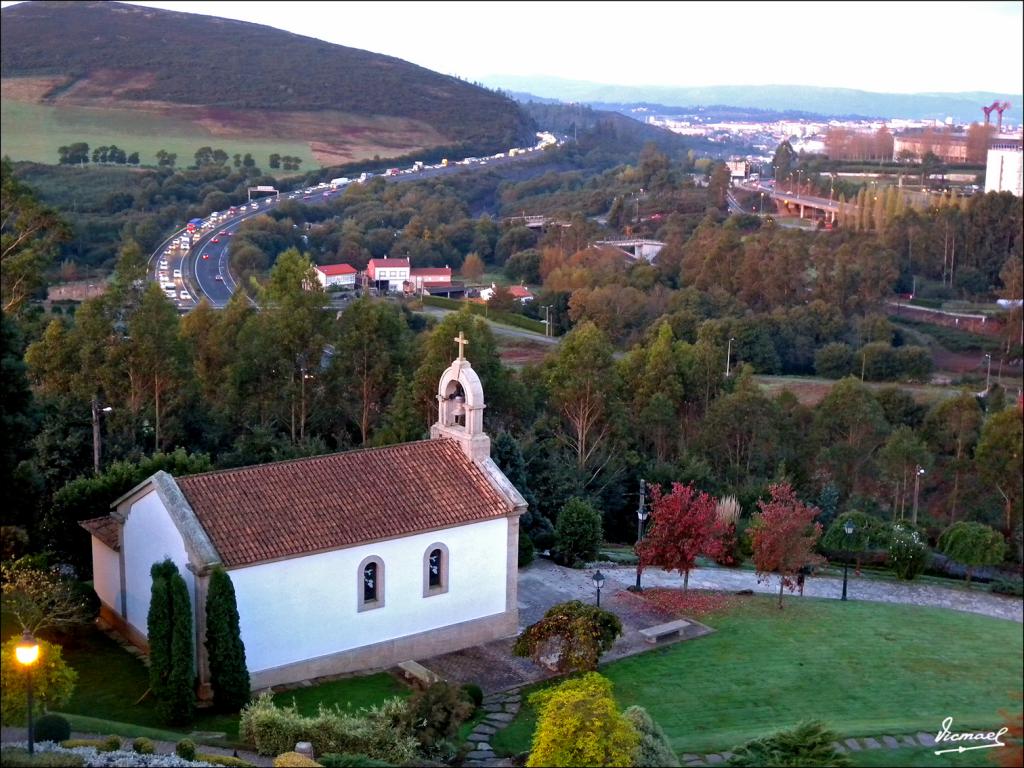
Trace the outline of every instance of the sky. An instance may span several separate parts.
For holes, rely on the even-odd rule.
[[[490,75],[541,75],[609,84],[679,86],[790,84],[848,88],[891,93],[989,91],[1016,95],[1024,90],[1024,2],[587,2],[267,2],[138,2],[134,4],[250,21],[339,44],[394,56],[444,74],[479,82]]]

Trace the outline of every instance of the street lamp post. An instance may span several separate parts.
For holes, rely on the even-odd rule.
[[[727,350],[727,360],[725,373],[725,377],[728,378],[730,375],[731,349],[731,345],[733,341],[735,341],[734,337],[730,337],[728,341]]]
[[[841,600],[846,602],[847,598],[848,570],[848,558],[849,552],[847,549],[847,556],[844,560],[844,564],[843,583]],[[847,539],[854,533],[855,527],[851,520],[847,520],[844,524],[844,532]]]
[[[637,512],[638,521],[637,548],[642,540],[644,524],[649,514],[645,505],[645,482],[642,478],[640,481],[639,504]],[[641,575],[642,569],[639,560],[639,551],[638,556],[635,592],[642,592],[641,581]]]
[[[39,653],[39,646],[30,631],[26,629],[23,634],[21,642],[16,645],[15,652],[16,660],[26,669],[27,685],[27,698],[28,710],[27,729],[28,751],[31,757],[34,753],[33,700],[32,677],[32,667],[38,659]]]
[[[918,505],[920,481],[921,477],[926,473],[925,469],[918,464],[915,471],[915,487],[912,514],[912,523],[916,526],[918,515]]]
[[[100,407],[97,395],[93,395],[91,402],[93,441],[93,452],[94,474],[100,474],[101,454],[101,430],[100,413],[109,413],[113,410],[110,406]]]
[[[605,580],[605,576],[598,570],[593,575],[592,579],[597,591],[596,602],[596,606],[600,608],[600,600],[601,590]]]
[[[985,357],[987,361],[986,390],[986,395],[990,389],[991,371],[991,367],[992,357],[990,353],[986,353]]]
[[[550,320],[550,311],[553,305],[544,305],[543,308],[545,312],[545,336],[553,336],[551,331]]]

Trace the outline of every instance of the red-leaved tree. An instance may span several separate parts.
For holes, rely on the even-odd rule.
[[[695,566],[697,557],[703,555],[712,558],[721,557],[723,550],[722,534],[724,530],[716,514],[717,500],[705,493],[696,491],[693,486],[674,483],[670,494],[664,495],[656,485],[652,493],[652,528],[646,537],[637,545],[636,550],[640,560],[639,567],[658,566],[670,571],[678,571],[683,577],[683,589],[687,591],[689,571]]]
[[[822,532],[822,526],[813,520],[819,513],[818,508],[803,504],[788,483],[780,483],[769,486],[770,500],[757,502],[760,512],[755,514],[752,527],[753,556],[759,581],[767,581],[773,573],[780,577],[779,608],[783,607],[782,599],[784,586],[792,592],[797,585],[796,577],[801,568],[823,562],[824,558],[814,553],[814,548]]]

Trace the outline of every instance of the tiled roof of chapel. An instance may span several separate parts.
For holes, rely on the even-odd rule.
[[[175,480],[226,566],[239,566],[298,556],[427,531],[503,517],[511,512],[507,501],[493,487],[481,469],[450,439],[438,439],[353,451],[181,477]]]

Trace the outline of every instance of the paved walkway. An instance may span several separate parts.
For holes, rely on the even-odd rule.
[[[841,741],[833,742],[832,746],[840,754],[878,749],[913,749],[932,748],[936,745],[935,737],[931,734],[923,732],[909,735],[849,738]],[[684,766],[700,766],[721,765],[732,757],[733,753],[727,752],[700,755],[687,753],[682,755],[681,761]],[[497,766],[497,762],[489,764]]]
[[[962,590],[912,582],[895,582],[853,576],[852,571],[848,582],[848,600],[908,604],[943,608],[974,613],[1024,623],[1024,599],[975,590]],[[766,583],[759,583],[753,571],[724,568],[698,568],[690,573],[689,588],[729,591],[733,592],[748,589],[758,592],[777,594],[778,582],[774,576]],[[806,579],[804,596],[840,599],[842,591],[842,577],[812,576]],[[613,583],[622,588],[635,582],[635,567],[599,564],[608,579],[604,591],[608,592]],[[665,572],[661,568],[644,569],[643,586],[681,588],[682,580],[678,574]],[[589,582],[592,571],[588,570],[582,573]]]

